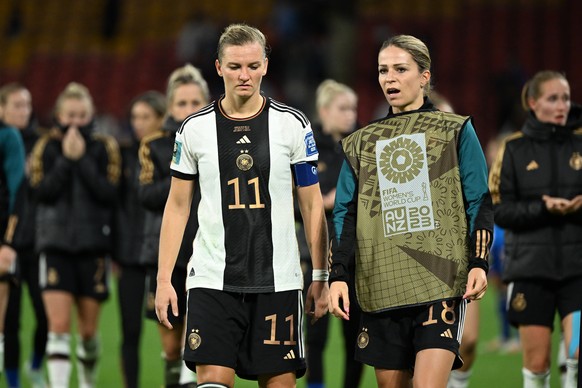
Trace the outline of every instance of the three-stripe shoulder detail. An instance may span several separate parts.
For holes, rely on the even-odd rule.
[[[186,124],[187,123],[194,118],[203,116],[214,111],[214,101],[186,118],[180,127],[179,131],[177,132],[181,134]]]
[[[270,98],[271,107],[279,112],[288,113],[292,114],[301,124],[303,128],[307,127],[309,121],[303,112],[297,109],[284,104]]]

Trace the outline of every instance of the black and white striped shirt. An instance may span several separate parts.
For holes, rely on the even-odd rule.
[[[201,200],[197,215],[200,226],[193,243],[193,254],[188,267],[187,289],[201,287],[236,292],[276,292],[303,288],[303,282],[294,224],[292,164],[317,161],[318,155],[310,123],[302,112],[269,98],[264,98],[263,106],[256,115],[243,119],[230,118],[221,110],[220,101],[216,101],[187,118],[177,134],[171,168],[173,176],[182,179],[200,179]]]

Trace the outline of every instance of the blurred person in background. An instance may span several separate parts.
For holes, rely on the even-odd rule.
[[[477,353],[476,350],[479,331],[479,321],[480,313],[479,301],[470,301],[467,305],[464,327],[460,344],[459,352],[464,364],[459,368],[451,371],[447,387],[450,388],[465,388],[469,386],[469,380],[472,373],[472,367],[475,361]],[[451,103],[441,94],[433,90],[430,92],[430,98],[436,109],[443,112],[454,113]]]
[[[21,136],[17,128],[8,125],[4,122],[5,110],[5,104],[0,104],[0,225],[0,267],[0,375],[4,368],[4,327],[6,310],[10,291],[10,283],[13,279],[14,271],[17,257],[17,253],[12,244],[14,229],[17,217],[14,211],[17,194],[25,177],[25,150]]]
[[[121,160],[117,143],[112,137],[102,134],[97,134],[93,125],[95,112],[92,98],[87,87],[71,81],[58,96],[54,112],[54,127],[37,141],[32,152],[30,182],[37,200],[36,225],[36,248],[40,253],[40,283],[48,320],[49,331],[46,352],[50,386],[54,388],[68,387],[71,370],[71,327],[73,308],[76,306],[78,334],[76,355],[79,386],[84,388],[96,386],[97,368],[100,351],[98,328],[101,303],[108,298],[109,255],[112,249],[112,224],[116,204]]]
[[[208,104],[210,97],[207,84],[198,69],[188,64],[177,69],[170,75],[167,85],[167,116],[162,128],[142,139],[139,152],[140,170],[140,189],[139,196],[141,204],[147,209],[144,221],[144,243],[141,252],[141,259],[149,265],[148,278],[149,286],[147,302],[147,317],[157,322],[164,354],[165,386],[171,388],[182,386],[195,386],[195,375],[187,368],[182,360],[186,310],[186,291],[187,265],[192,253],[192,244],[198,225],[196,214],[198,199],[192,202],[191,215],[182,240],[176,268],[172,275],[172,283],[178,294],[179,316],[169,315],[173,329],[169,329],[160,323],[156,316],[154,300],[157,284],[156,280],[161,222],[170,187],[171,178],[170,165],[172,158],[176,133],[186,118]]]
[[[582,136],[578,130],[582,125],[582,108],[571,103],[569,83],[563,74],[553,71],[540,71],[523,86],[522,103],[529,115],[521,130],[507,138],[501,147],[491,172],[489,181],[495,208],[495,222],[505,230],[506,264],[503,277],[508,284],[508,319],[518,328],[523,351],[523,387],[549,387],[550,375],[551,337],[556,310],[560,316],[567,360],[566,388],[576,387],[579,345],[580,307],[582,303],[582,186]]]
[[[33,348],[27,366],[27,372],[31,383],[34,388],[46,386],[42,370],[42,363],[45,355],[47,336],[47,319],[39,285],[39,257],[34,248],[35,232],[35,210],[36,206],[29,183],[27,178],[21,184],[16,204],[17,221],[14,230],[12,245],[18,253],[17,267],[14,282],[12,282],[5,323],[5,365],[7,385],[11,388],[20,387],[20,366],[21,354],[19,333],[20,329],[22,293],[25,282],[35,314],[36,322],[32,344]],[[32,116],[32,104],[30,92],[22,85],[17,83],[11,83],[0,88],[0,118],[6,124],[18,129],[23,139],[26,153],[28,166],[31,151],[39,136],[35,121]],[[29,175],[29,167],[25,173]]]
[[[316,93],[316,107],[318,114],[318,124],[314,125],[313,130],[319,153],[318,166],[319,181],[330,234],[333,229],[332,212],[335,199],[336,184],[343,158],[339,141],[355,130],[357,117],[357,94],[345,84],[329,79],[322,82],[318,87]],[[308,351],[307,364],[307,383],[309,388],[324,388],[324,375],[325,370],[323,357],[329,331],[329,315],[325,316],[307,328],[306,343]],[[352,304],[352,320],[342,322],[345,355],[344,374],[344,387],[358,387],[364,365],[354,359],[354,355],[358,330],[359,317],[357,304]],[[304,277],[304,292],[311,283],[312,265],[303,225],[299,215],[298,220],[299,227],[298,234]],[[350,270],[353,270],[353,263],[350,263]]]
[[[230,24],[219,38],[215,68],[224,83],[224,95],[186,120],[176,137],[172,165],[172,183],[164,214],[161,234],[156,309],[160,322],[171,329],[168,315],[179,315],[176,290],[170,283],[194,191],[201,192],[197,215],[200,225],[194,241],[193,255],[188,265],[187,346],[183,355],[189,367],[197,371],[199,388],[234,387],[235,376],[258,381],[260,387],[293,387],[306,370],[303,332],[304,310],[316,321],[327,312],[328,270],[324,267],[327,248],[327,230],[316,164],[318,153],[309,121],[301,111],[262,95],[261,84],[268,67],[266,38],[260,30],[245,24]],[[293,191],[294,187],[305,224],[314,267],[307,302],[304,308],[302,294],[303,282],[297,241],[294,226]]]
[[[143,323],[146,280],[148,265],[153,265],[144,261],[140,251],[143,241],[143,226],[146,210],[138,201],[140,185],[139,178],[140,173],[138,153],[140,142],[152,135],[161,131],[166,111],[166,101],[164,95],[156,91],[149,91],[134,98],[130,106],[130,123],[132,131],[132,138],[129,144],[120,147],[121,151],[123,168],[119,190],[120,200],[117,212],[118,221],[116,224],[114,261],[118,264],[118,285],[119,311],[121,319],[121,360],[124,383],[126,388],[136,388],[140,386],[139,381],[140,368],[139,351]]]
[[[345,157],[337,184],[334,211],[336,238],[333,242],[330,296],[330,308],[336,317],[351,320],[348,261],[355,254],[355,285],[358,301],[363,311],[355,358],[374,367],[378,387],[446,387],[450,371],[463,365],[459,349],[464,324],[467,301],[480,299],[487,289],[488,249],[493,229],[493,215],[487,183],[486,161],[470,117],[438,111],[427,96],[430,90],[430,54],[424,42],[410,35],[398,35],[383,43],[378,56],[378,81],[390,106],[388,115],[351,134],[341,142]]]
[[[495,223],[493,240],[490,255],[490,269],[489,276],[490,282],[496,289],[497,302],[495,307],[498,314],[500,333],[499,337],[494,339],[487,344],[487,350],[492,351],[499,351],[502,353],[517,353],[521,351],[518,334],[515,328],[510,324],[507,314],[507,285],[503,280],[503,268],[505,264],[505,245],[504,230]],[[499,149],[508,133],[502,133],[488,141],[486,148],[486,156],[489,169],[492,166]]]

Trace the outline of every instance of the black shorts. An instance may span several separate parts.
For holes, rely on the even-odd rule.
[[[179,313],[178,316],[174,316],[170,305],[168,308],[168,320],[173,326],[179,324],[184,324],[184,320],[186,315],[186,303],[187,299],[186,292],[186,278],[187,270],[184,268],[175,267],[172,273],[171,283],[176,293]],[[155,296],[157,285],[157,268],[150,268],[147,272],[147,282],[148,286],[146,304],[146,309],[145,313],[147,318],[153,320],[158,321],[155,309]]]
[[[300,290],[258,294],[242,294],[202,288],[189,289],[188,300],[188,314],[184,358],[189,368],[194,369],[196,363],[232,367],[240,378],[255,380],[261,375],[295,372],[298,378],[305,374],[306,367],[303,331],[303,300]]]
[[[108,258],[95,254],[80,254],[56,253],[41,253],[39,264],[39,283],[42,291],[56,290],[68,292],[77,297],[89,297],[98,301],[103,301],[107,299],[109,294],[109,273],[110,267]]]
[[[429,305],[402,308],[379,313],[369,313],[363,312],[360,333],[357,340],[355,357],[357,361],[370,365],[376,368],[392,370],[413,370],[417,353],[422,350],[436,348],[449,350],[456,355],[453,365],[454,370],[464,365],[459,353],[460,343],[464,326],[467,301],[458,299],[444,301],[438,301]]]
[[[561,281],[557,281],[540,279],[515,281],[509,284],[507,294],[508,294],[507,303],[508,319],[511,324],[517,327],[520,325],[539,325],[548,327],[553,330],[554,321],[556,310],[562,318],[575,311],[579,310],[582,305],[582,277],[576,277]]]

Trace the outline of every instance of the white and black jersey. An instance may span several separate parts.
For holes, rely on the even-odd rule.
[[[255,293],[284,291],[302,288],[303,282],[294,223],[292,164],[317,161],[318,155],[310,123],[302,112],[269,98],[264,98],[263,106],[256,115],[243,119],[230,118],[221,110],[220,101],[216,101],[186,119],[177,135],[171,167],[173,176],[182,179],[200,179],[201,200],[197,215],[200,225],[193,244],[193,255],[188,266],[187,289],[201,287],[236,292]]]

